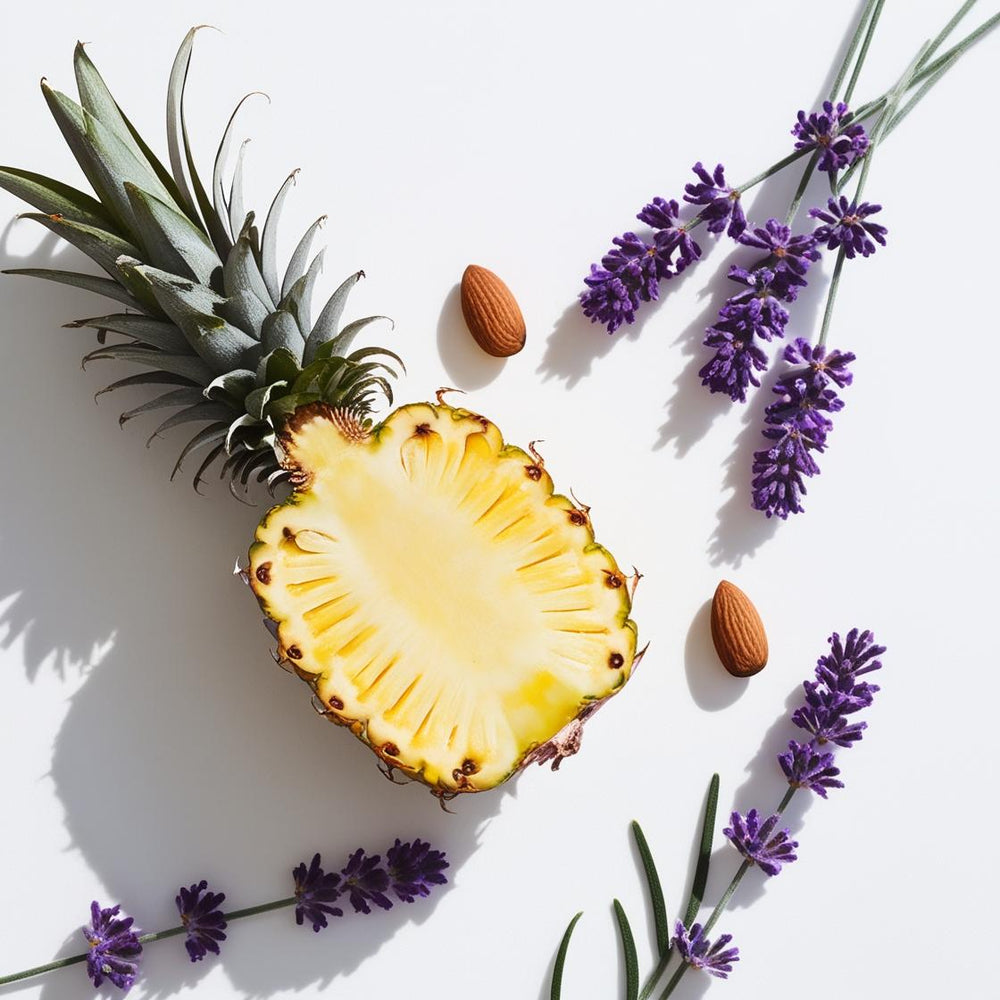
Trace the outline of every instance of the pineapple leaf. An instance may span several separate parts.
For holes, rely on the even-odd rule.
[[[334,338],[337,334],[340,321],[349,293],[354,286],[364,275],[364,271],[359,270],[347,278],[335,291],[321,312],[307,339],[303,354],[303,364],[308,365],[314,358],[320,346]],[[342,349],[337,353],[343,353]]]
[[[258,471],[258,482],[276,468],[277,462],[273,452],[262,450],[254,453],[250,461],[244,464],[239,476],[241,484],[246,487],[252,474]]]
[[[615,899],[613,903],[621,941],[625,968],[625,1000],[638,1000],[639,982],[638,962],[635,944],[629,921],[625,911],[619,900]]]
[[[215,214],[229,226],[229,235],[234,239],[244,224],[242,218],[237,225],[229,214],[232,206],[231,200],[227,203],[223,177],[233,140],[235,123],[240,111],[247,100],[254,96],[267,96],[259,92],[253,92],[244,96],[237,104],[228,121],[214,161],[213,172],[212,190]],[[242,145],[239,158],[242,159]],[[238,163],[237,169],[241,169]]]
[[[640,855],[648,889],[650,905],[653,914],[658,956],[663,957],[670,948],[670,931],[662,885],[649,846],[641,827],[637,821],[633,821],[631,826],[635,842]]]
[[[312,224],[301,239],[291,257],[282,283],[281,294],[282,299],[286,299],[294,284],[306,273],[306,264],[315,234],[325,223],[327,216],[323,215]]]
[[[243,186],[243,167],[247,145],[251,142],[247,138],[241,145],[237,155],[237,159],[230,188],[228,208],[231,231],[235,234],[241,230],[247,217],[244,205]]]
[[[293,283],[289,291],[278,308],[288,311],[296,321],[300,336],[300,342],[304,341],[308,335],[311,324],[310,311],[313,289],[321,271],[326,250],[321,250],[314,258],[306,273]]]
[[[286,387],[287,383],[283,382],[277,382],[252,390],[245,398],[243,404],[247,413],[256,420],[263,420],[266,407],[275,391]]]
[[[138,159],[132,149],[88,111],[43,83],[43,92],[57,122],[88,180],[103,203],[126,235],[135,234],[135,224],[131,205],[124,188],[124,182],[129,181],[164,201],[170,200],[170,196],[148,163]]]
[[[233,242],[221,217],[215,212],[213,204],[206,190],[198,172],[191,149],[184,111],[184,100],[187,74],[185,69],[185,78],[181,88],[179,114],[181,134],[185,158],[197,201],[210,239],[220,258],[224,259],[232,248]]]
[[[212,381],[204,390],[205,397],[223,402],[232,402],[239,407],[247,395],[255,386],[255,373],[249,370],[243,369],[224,373]]]
[[[147,447],[151,446],[152,441],[161,436],[164,432],[187,423],[196,422],[205,422],[213,420],[228,420],[233,414],[225,405],[203,400],[170,416],[159,425],[147,441]]]
[[[33,213],[25,213],[20,217],[36,221],[84,253],[110,274],[141,304],[141,308],[156,315],[162,315],[162,311],[145,282],[121,272],[117,265],[118,259],[123,256],[131,258],[140,252],[136,247],[113,233],[60,217]]]
[[[173,479],[180,470],[186,457],[193,452],[201,448],[222,443],[225,439],[228,425],[224,423],[219,422],[211,424],[197,433],[183,448],[176,462],[170,478]]]
[[[225,301],[208,287],[196,284],[156,268],[134,263],[122,262],[123,268],[138,274],[147,280],[158,303],[182,331],[193,349],[218,372],[245,367],[241,362],[246,351],[257,346],[256,341],[223,318],[216,310]]]
[[[290,312],[280,309],[270,314],[265,320],[261,330],[261,342],[266,353],[281,348],[293,350],[302,344],[302,336],[293,316]]]
[[[87,194],[61,182],[36,173],[9,167],[0,167],[0,186],[25,201],[46,215],[59,215],[76,222],[106,229],[114,222],[101,203]]]
[[[181,331],[172,323],[134,314],[117,314],[77,320],[67,324],[65,328],[87,328],[110,331],[125,335],[142,344],[172,353],[182,354],[190,351],[190,347]]]
[[[270,312],[273,308],[269,294],[256,260],[249,235],[252,216],[248,220],[248,224],[241,233],[233,249],[226,257],[223,274],[223,284],[227,295],[231,296],[239,292],[249,292],[254,294]]]
[[[292,186],[294,186],[298,170],[294,170],[282,185],[274,199],[267,215],[261,239],[261,269],[263,277],[273,303],[277,305],[281,297],[277,273],[277,231],[282,208]]]
[[[256,295],[249,291],[241,291],[232,295],[222,304],[218,307],[220,314],[251,337],[256,339],[269,315],[269,311]]]
[[[299,366],[293,353],[285,349],[279,348],[267,355],[262,359],[258,368],[257,377],[259,383],[267,383],[279,381],[290,382],[296,378],[300,371]]]
[[[359,332],[371,323],[378,320],[386,320],[393,326],[393,321],[387,317],[375,315],[363,318],[348,324],[333,340],[329,341],[329,351],[333,354],[344,354],[351,345]],[[402,365],[402,361],[395,354],[380,348],[369,348],[371,352],[388,354]]]
[[[201,284],[210,285],[213,275],[222,265],[220,259],[201,231],[185,215],[130,183],[124,185],[132,207],[138,234],[148,252],[151,262],[165,271],[197,280]]]
[[[254,435],[258,435],[260,430],[260,420],[247,413],[245,413],[229,424],[225,440],[225,444],[227,452],[233,453],[239,443],[245,443],[248,436],[246,432],[250,432]]]
[[[100,74],[89,57],[82,42],[78,42],[74,52],[74,69],[81,106],[116,136],[132,153],[140,161],[145,159],[145,153],[136,142],[131,130],[121,111]]]
[[[211,381],[215,373],[199,358],[193,355],[182,355],[170,354],[135,344],[120,344],[101,347],[87,354],[83,360],[84,368],[90,361],[101,360],[119,360],[142,365],[181,376],[199,384],[206,384]]]
[[[199,467],[193,479],[192,485],[196,492],[200,493],[199,486],[204,480],[204,474],[208,469],[225,451],[225,447],[224,443],[219,443],[208,454]]]
[[[142,414],[159,408],[187,406],[197,403],[202,399],[202,391],[196,387],[182,387],[157,396],[130,410],[123,412],[119,417],[119,424],[123,426],[128,421]]]
[[[120,284],[112,279],[88,274],[51,269],[25,268],[21,269],[8,269],[1,273],[35,277],[80,288],[115,300],[132,307],[142,308],[136,299]]]
[[[558,949],[553,969],[550,992],[550,1000],[561,1000],[562,982],[564,967],[568,949],[572,935],[578,922],[583,915],[581,910],[572,918],[564,934]]]
[[[122,388],[138,386],[168,384],[184,386],[194,386],[193,380],[165,371],[149,371],[147,372],[140,372],[113,382],[95,394],[95,402],[103,394]]]
[[[198,211],[184,171],[184,161],[181,149],[181,112],[183,97],[195,35],[202,26],[198,26],[189,30],[179,48],[172,66],[168,83],[166,121],[169,160],[171,171],[181,197],[181,207],[194,219],[198,219]]]
[[[95,164],[94,150],[88,140],[84,110],[67,96],[49,87],[44,78],[41,85],[44,97],[52,115],[65,140],[87,179],[103,204],[110,213],[115,224],[124,228],[128,232],[127,217],[121,215],[115,200],[113,190],[106,185],[106,172],[99,164]]]
[[[30,219],[38,222],[60,237],[78,248],[116,278],[120,277],[116,262],[120,256],[134,256],[140,252],[135,246],[109,231],[82,223],[78,223],[62,216],[37,213],[24,213],[19,217]]]

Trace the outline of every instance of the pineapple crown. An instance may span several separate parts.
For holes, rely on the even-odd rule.
[[[179,425],[201,425],[181,450],[173,474],[193,452],[203,453],[193,482],[196,488],[215,462],[235,493],[253,478],[272,487],[287,476],[276,453],[277,431],[296,408],[320,401],[342,409],[365,428],[378,401],[392,402],[393,353],[377,347],[348,352],[357,333],[380,316],[370,316],[339,326],[350,290],[365,273],[359,270],[342,282],[312,322],[310,303],[324,253],[310,257],[313,239],[326,217],[319,218],[299,241],[280,280],[276,252],[278,221],[296,173],[281,186],[259,231],[253,213],[243,208],[243,142],[229,181],[225,181],[242,99],[230,118],[215,158],[210,195],[195,168],[184,117],[185,85],[197,27],[186,35],[173,63],[167,91],[168,171],[128,120],[80,43],[73,54],[80,104],[42,83],[43,94],[54,118],[97,198],[44,175],[0,166],[0,185],[39,210],[26,214],[92,258],[109,276],[36,268],[10,270],[5,273],[35,276],[92,291],[123,304],[122,312],[74,321],[67,326],[97,329],[99,344],[83,361],[111,359],[133,363],[146,369],[110,384],[101,393],[135,385],[172,387],[120,416],[122,423],[149,411],[170,408],[176,412],[160,423],[149,440]],[[108,332],[124,339],[108,344]]]

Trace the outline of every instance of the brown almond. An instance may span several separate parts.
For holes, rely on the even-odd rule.
[[[506,284],[492,271],[477,265],[469,265],[464,272],[461,284],[461,302],[464,318],[475,341],[487,353],[495,357],[509,357],[519,352],[524,346],[526,333],[525,323],[519,306]]]
[[[768,642],[761,618],[753,604],[744,592],[730,582],[724,580],[719,583],[714,595],[711,610],[711,627],[713,642],[719,657],[728,672],[736,677],[749,677],[759,672],[766,666],[768,658]]]

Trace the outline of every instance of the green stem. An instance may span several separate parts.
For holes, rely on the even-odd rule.
[[[88,953],[84,953],[52,962],[16,973],[0,977],[0,986],[15,982],[85,961]]]
[[[719,919],[748,870],[752,867],[753,862],[749,860],[744,860],[738,869],[726,890],[704,925],[702,933],[707,936]]]
[[[673,948],[669,948],[663,954],[656,965],[639,995],[638,1000],[648,1000],[667,967],[673,955]]]
[[[977,0],[965,0],[961,7],[957,12],[933,40],[929,51],[919,65],[922,67],[926,60],[935,52],[974,5]]]
[[[675,971],[673,975],[662,992],[659,996],[658,1000],[665,1000],[673,991],[676,986],[687,971],[690,966],[684,961]]]
[[[853,95],[854,90],[869,49],[885,0],[877,0],[869,22],[859,54],[854,66],[851,77],[842,99],[844,103],[849,104]]]
[[[1000,13],[996,13],[967,36],[932,62],[922,68],[920,73],[914,77],[914,82],[919,82],[936,71],[951,58],[962,54],[996,26],[1000,18]]]
[[[855,29],[844,57],[840,65],[831,90],[829,100],[832,102],[836,100],[836,96],[839,91],[866,27],[873,10],[876,6],[880,7],[885,0],[868,0]]]
[[[827,294],[825,308],[819,335],[817,342],[817,347],[825,345],[840,281],[844,261],[846,256],[845,247],[841,246],[837,256],[832,277]]]
[[[87,959],[89,951],[15,973],[0,977],[0,986],[15,982],[82,962]],[[289,906],[297,902],[295,896],[223,914],[224,918],[228,922]],[[166,930],[139,935],[137,940],[143,945],[187,933],[187,927],[183,924]]]
[[[797,213],[815,167],[820,155],[820,150],[815,149],[800,179],[800,181],[786,214],[785,225],[790,226]]]

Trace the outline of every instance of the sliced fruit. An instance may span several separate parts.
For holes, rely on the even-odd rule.
[[[627,582],[611,555],[595,541],[588,512],[557,493],[539,458],[504,443],[496,425],[478,415],[448,406],[420,403],[399,408],[370,433],[341,411],[323,404],[303,407],[286,424],[278,440],[295,490],[263,518],[250,554],[250,582],[267,615],[276,622],[280,657],[311,685],[330,720],[346,725],[392,766],[445,794],[491,788],[509,777],[526,757],[584,711],[622,686],[630,674],[637,643]]]

